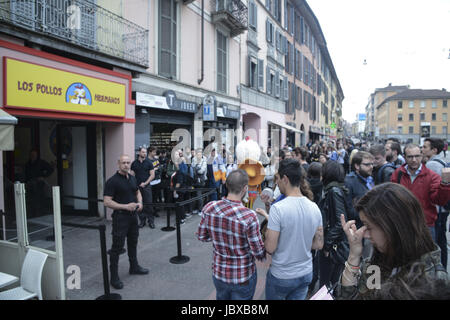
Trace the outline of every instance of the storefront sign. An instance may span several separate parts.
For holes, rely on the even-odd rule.
[[[217,107],[217,116],[220,117],[231,118],[235,119],[239,119],[240,118],[240,114],[239,110],[234,110],[232,109],[227,105],[224,104],[219,107]]]
[[[192,113],[196,113],[198,109],[197,103],[184,100],[177,99],[175,92],[170,90],[165,92],[163,96],[159,96],[138,92],[136,92],[136,105],[141,106],[152,108],[156,108],[170,110],[188,112]]]
[[[167,100],[165,97],[148,94],[144,93],[136,92],[136,105],[145,107],[154,108],[164,109],[168,110],[170,109],[168,105],[167,104]]]
[[[14,108],[38,109],[45,111],[52,111],[121,117],[125,117],[126,91],[125,84],[95,78],[83,75],[4,57],[4,82],[6,86],[6,93],[4,97],[4,106]]]
[[[213,96],[207,95],[203,100],[203,120],[206,121],[216,121],[215,103],[215,99]]]

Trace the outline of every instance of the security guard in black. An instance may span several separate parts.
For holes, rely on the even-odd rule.
[[[123,251],[125,243],[125,239],[127,239],[127,248],[130,265],[130,274],[147,274],[148,270],[139,266],[137,258],[137,245],[139,233],[137,213],[136,212],[142,210],[142,197],[139,191],[136,178],[128,173],[130,169],[131,160],[128,156],[122,155],[118,161],[119,169],[105,184],[104,197],[104,205],[114,210],[112,217],[112,247],[110,251],[110,262],[111,284],[114,288],[119,289],[123,288],[123,284],[120,280],[118,274],[118,266],[119,256]]]

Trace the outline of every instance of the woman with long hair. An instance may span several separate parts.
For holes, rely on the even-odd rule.
[[[320,288],[324,285],[334,286],[338,281],[348,255],[348,244],[341,225],[340,216],[342,213],[347,218],[346,199],[346,195],[348,192],[344,185],[345,173],[343,168],[337,161],[328,160],[322,168],[323,195],[319,203],[319,207],[321,210],[323,220],[324,232],[324,246],[319,255]]]
[[[362,197],[355,206],[364,225],[357,230],[354,220],[346,222],[345,217],[341,216],[341,224],[347,237],[350,249],[349,256],[342,274],[340,283],[335,293],[337,298],[350,299],[400,298],[407,296],[380,295],[394,284],[401,284],[408,291],[411,298],[418,297],[430,297],[423,293],[423,280],[440,281],[440,287],[446,288],[447,296],[450,284],[448,276],[440,261],[440,250],[433,241],[429,230],[425,222],[424,214],[420,203],[412,193],[400,184],[386,183],[375,187]],[[362,242],[363,237],[370,240],[374,249],[372,256],[361,262],[362,251],[363,247]],[[410,275],[415,274],[413,281]],[[377,280],[372,277],[378,277],[378,286]]]

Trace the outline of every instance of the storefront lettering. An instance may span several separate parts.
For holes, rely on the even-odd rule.
[[[120,98],[108,96],[97,94],[95,94],[95,101],[102,102],[110,103],[115,104],[120,104]]]
[[[35,88],[37,93],[52,95],[58,95],[58,96],[62,94],[62,88],[54,86],[47,85],[39,83],[37,83]],[[19,81],[18,82],[18,90],[21,91],[25,91],[32,92],[33,90],[34,84],[33,82]]]

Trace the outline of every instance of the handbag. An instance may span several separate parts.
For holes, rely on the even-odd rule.
[[[347,242],[346,241],[342,241],[338,243],[340,244],[334,244],[329,254],[331,259],[332,260],[334,264],[340,265],[344,265],[348,258],[349,254],[349,246]]]
[[[329,255],[334,264],[339,265],[344,265],[348,258],[349,254],[349,246],[348,242],[344,239],[335,244],[333,244],[332,248],[330,251]],[[345,211],[348,212],[347,208],[347,204],[345,200],[345,195],[344,197],[344,201]],[[334,207],[334,205],[329,203],[329,207]],[[330,217],[328,220],[328,225],[331,222]],[[344,236],[345,238],[345,233]]]

